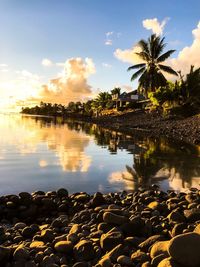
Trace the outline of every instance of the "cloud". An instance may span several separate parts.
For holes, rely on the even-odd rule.
[[[42,86],[42,88],[39,94],[39,98],[44,102],[59,103],[66,104],[71,101],[78,101],[86,99],[92,94],[92,89],[87,80],[89,76],[95,73],[95,66],[91,58],[87,58],[84,60],[81,58],[71,58],[66,61],[62,72],[59,77],[51,80],[46,84]]]
[[[114,55],[117,59],[121,60],[121,61],[133,64],[141,63],[143,61],[134,53],[142,51],[140,50],[142,49],[138,46],[134,46],[130,49],[126,49],[124,50],[118,48],[118,49],[115,50]]]
[[[171,65],[171,67],[178,71],[181,70],[183,74],[185,74],[190,70],[190,66],[193,65],[197,68],[200,67],[200,20],[196,28],[192,31],[193,37],[193,41],[191,45],[189,46],[184,47],[178,54],[179,55],[175,58],[169,59],[167,63]]]
[[[0,68],[7,68],[9,66],[6,64],[0,64]]]
[[[50,67],[54,64],[53,63],[50,59],[44,58],[41,63],[41,64],[46,67]]]
[[[113,43],[114,42],[110,39],[108,39],[105,41],[105,45],[111,46]]]
[[[106,68],[111,68],[113,66],[110,64],[106,63],[102,63],[102,66]]]
[[[189,72],[191,64],[192,65],[196,66],[194,67],[196,68],[200,67],[200,21],[199,21],[196,28],[192,31],[193,37],[193,41],[191,45],[187,46],[186,46],[178,53],[177,57],[171,58],[166,61],[166,65],[170,65],[173,69],[177,71],[181,70],[182,73],[185,74]],[[132,48],[123,50],[119,48],[115,50],[114,55],[116,58],[124,62],[132,64],[137,64],[142,62],[141,60],[135,53],[140,51],[140,48],[137,46],[133,46]],[[166,78],[173,79],[177,77],[169,75],[168,76],[165,72]]]
[[[114,32],[112,31],[108,32],[106,34],[107,38],[108,37],[112,35],[113,35]]]
[[[105,34],[106,35],[106,39],[104,43],[105,45],[110,46],[113,44],[113,39],[112,41],[111,36],[113,36],[114,32],[112,31],[110,31]]]
[[[169,19],[170,18],[166,18],[161,22],[159,22],[157,18],[152,18],[154,19],[147,19],[143,20],[143,27],[147,29],[148,30],[152,30],[153,33],[158,35],[162,35],[164,28],[166,24]]]

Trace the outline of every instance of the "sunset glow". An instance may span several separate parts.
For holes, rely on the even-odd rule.
[[[137,81],[131,84],[129,75],[126,71],[128,65],[139,62],[135,53],[138,49],[137,42],[140,38],[146,38],[151,33],[165,36],[169,48],[176,49],[176,53],[167,63],[177,70],[182,70],[183,74],[189,70],[191,64],[197,67],[200,63],[200,19],[198,11],[200,7],[199,1],[193,1],[189,3],[176,2],[177,13],[172,5],[164,0],[165,12],[157,0],[146,9],[141,8],[147,4],[145,1],[135,3],[129,0],[122,7],[121,1],[115,1],[114,11],[111,1],[84,1],[77,0],[61,1],[58,6],[56,1],[23,1],[18,4],[14,1],[0,1],[0,23],[4,26],[1,31],[0,72],[0,111],[10,110],[19,111],[23,105],[30,106],[43,102],[60,103],[65,105],[71,101],[84,101],[91,98],[101,91],[108,91],[117,86],[131,90],[137,88]],[[191,15],[183,16],[184,10],[192,11]],[[120,19],[116,20],[114,14],[120,14]],[[76,19],[70,14],[76,14]]]

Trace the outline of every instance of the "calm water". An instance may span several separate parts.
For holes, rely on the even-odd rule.
[[[0,194],[17,193],[21,191],[50,190],[55,190],[60,187],[68,188],[70,192],[83,191],[93,193],[96,191],[107,192],[123,190],[134,190],[141,186],[147,186],[151,184],[159,184],[162,189],[186,190],[192,187],[199,187],[200,181],[200,147],[175,142],[163,139],[155,140],[155,139],[132,137],[112,131],[112,132],[90,124],[80,123],[70,121],[64,124],[58,121],[56,122],[50,118],[29,117],[18,115],[0,115]]]

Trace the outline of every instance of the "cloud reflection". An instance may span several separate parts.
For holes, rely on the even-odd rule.
[[[78,172],[87,172],[90,166],[91,162],[91,157],[85,154],[84,150],[88,146],[89,142],[89,137],[82,133],[74,131],[69,130],[66,125],[57,125],[57,126],[39,121],[41,120],[36,121],[32,118],[17,116],[9,116],[9,119],[4,116],[0,116],[0,131],[4,133],[2,142],[6,149],[11,145],[15,147],[17,153],[21,153],[21,156],[26,156],[29,154],[36,154],[40,151],[45,152],[46,148],[51,151],[53,151],[57,158],[57,162],[51,158],[51,162],[45,157],[39,160],[38,165],[42,168],[47,166],[56,164],[62,167],[62,171]]]

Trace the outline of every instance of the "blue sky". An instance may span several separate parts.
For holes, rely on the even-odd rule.
[[[178,53],[186,47],[191,47],[194,41],[193,30],[198,28],[198,24],[200,20],[200,1],[173,0],[163,1],[141,0],[143,1],[123,0],[38,0],[0,0],[0,23],[1,27],[0,44],[0,61],[1,67],[0,78],[0,93],[4,91],[4,97],[6,97],[4,85],[9,82],[18,80],[23,71],[26,75],[26,80],[38,77],[37,78],[38,83],[45,84],[51,79],[57,78],[59,73],[63,72],[63,66],[55,63],[63,63],[72,58],[81,58],[84,64],[84,58],[90,58],[94,65],[95,73],[93,71],[85,76],[87,83],[92,91],[101,90],[110,90],[116,86],[131,86],[136,87],[137,83],[130,83],[130,74],[126,71],[131,62],[125,61],[115,55],[116,50],[124,51],[129,50],[142,38],[146,38],[153,32],[143,27],[143,21],[147,19],[157,19],[158,23],[166,22],[163,32],[169,49],[173,48],[177,50],[173,57],[178,58]],[[45,66],[41,64],[43,59],[48,59],[52,66]],[[14,94],[10,93],[10,97],[16,97]],[[113,45],[105,45],[106,41],[111,44]],[[28,90],[32,87],[27,86]],[[24,95],[28,96],[28,92]]]

